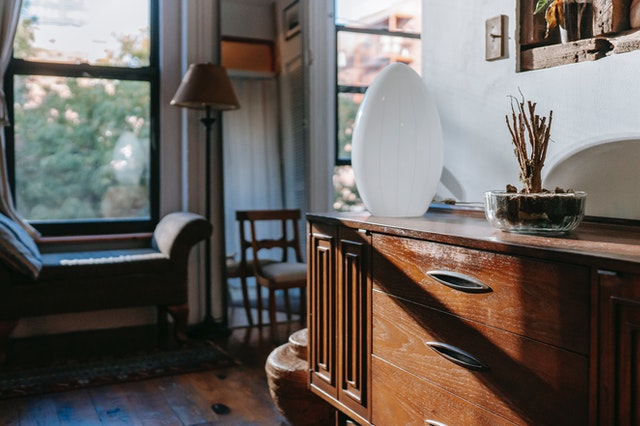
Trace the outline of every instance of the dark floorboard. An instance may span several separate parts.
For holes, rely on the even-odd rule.
[[[0,425],[13,426],[42,425],[166,425],[189,426],[224,425],[289,425],[273,403],[269,394],[264,367],[268,354],[280,344],[284,343],[290,334],[305,326],[297,321],[279,323],[277,327],[278,340],[274,341],[268,325],[261,327],[235,326],[235,324],[247,324],[243,309],[230,309],[232,335],[215,341],[238,361],[240,365],[218,370],[178,375],[138,382],[117,384],[36,396],[0,400]],[[25,364],[59,360],[69,356],[100,354],[150,347],[157,343],[155,326],[130,328],[19,339],[11,341],[10,358]],[[216,414],[212,409],[212,404],[223,404],[232,409],[228,415]]]

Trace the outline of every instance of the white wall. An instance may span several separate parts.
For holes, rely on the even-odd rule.
[[[442,181],[447,190],[441,188],[439,196],[452,196],[461,201],[480,201],[483,191],[491,189],[502,189],[507,182],[520,186],[510,136],[505,123],[505,115],[511,111],[508,95],[517,95],[521,89],[527,99],[538,102],[538,112],[545,115],[553,109],[552,142],[549,148],[546,170],[562,157],[596,141],[640,138],[640,83],[638,71],[640,64],[640,51],[605,58],[598,61],[568,65],[551,69],[516,73],[516,0],[423,0],[423,76],[436,101],[442,119],[445,149],[445,170]],[[492,62],[485,61],[484,42],[485,19],[502,14],[509,17],[509,58]],[[616,167],[616,164],[606,164],[602,167]],[[594,175],[602,172],[598,169],[593,169]]]

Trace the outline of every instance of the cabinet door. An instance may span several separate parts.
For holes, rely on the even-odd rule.
[[[309,318],[308,316],[310,383],[312,389],[321,395],[337,399],[337,358],[336,292],[336,247],[337,227],[313,222],[310,226],[308,245]]]
[[[347,228],[339,228],[338,296],[339,376],[340,380],[338,392],[338,399],[355,413],[365,419],[369,419],[370,335],[370,291],[369,254],[369,237],[366,233]]]
[[[330,402],[337,408],[362,424],[368,424],[370,401],[370,315],[370,238],[365,232],[319,223],[311,223],[308,245],[309,283],[309,348],[310,384],[312,391]]]
[[[599,278],[600,329],[599,354],[600,374],[599,399],[600,418],[599,425],[640,425],[640,275],[635,275],[600,271]]]

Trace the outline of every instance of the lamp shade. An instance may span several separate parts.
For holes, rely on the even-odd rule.
[[[214,64],[191,64],[183,78],[171,102],[171,105],[196,109],[204,109],[209,106],[212,110],[231,110],[239,108],[239,104],[228,76],[225,68]]]

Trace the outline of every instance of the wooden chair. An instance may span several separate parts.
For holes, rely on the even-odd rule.
[[[283,290],[286,310],[288,320],[291,321],[291,308],[288,290],[292,288],[300,288],[300,314],[303,321],[306,315],[307,266],[302,257],[298,223],[301,217],[300,209],[284,209],[282,210],[259,210],[237,211],[236,218],[239,222],[242,253],[240,263],[240,268],[246,267],[247,261],[245,253],[247,247],[251,247],[252,257],[251,263],[257,286],[257,298],[258,324],[262,326],[262,286],[269,290],[269,320],[273,332],[276,322],[276,290]],[[273,223],[280,222],[280,233],[278,237],[263,238],[258,232],[259,223]],[[279,249],[281,256],[279,260],[266,256],[266,251],[271,249]],[[243,294],[245,294],[245,310],[247,305],[246,286],[246,280],[243,284]],[[290,259],[290,252],[293,252],[294,257]]]
[[[241,250],[240,259],[236,260],[235,255],[227,258],[226,267],[227,279],[236,278],[240,279],[241,288],[243,299],[243,305],[246,317],[249,325],[254,325],[253,317],[251,311],[251,303],[248,291],[247,279],[254,276],[254,269],[252,259],[247,257],[246,252],[251,249],[251,241],[245,239],[243,230],[242,230],[244,221],[240,221],[240,246]],[[261,266],[277,262],[277,260],[269,259],[260,259]]]

